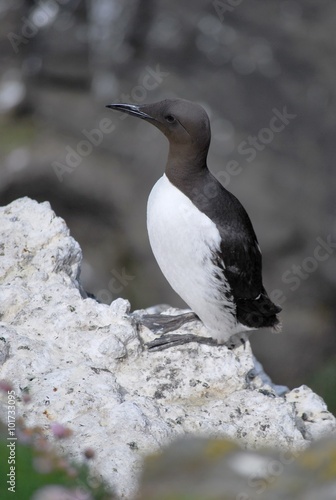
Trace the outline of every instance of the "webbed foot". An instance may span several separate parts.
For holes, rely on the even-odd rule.
[[[183,325],[192,321],[198,320],[198,316],[192,312],[177,315],[152,314],[148,314],[141,316],[138,320],[138,322],[146,327],[151,330],[154,334],[159,335],[163,335],[170,332],[178,329],[183,326]]]
[[[159,351],[167,349],[174,346],[185,345],[188,343],[195,342],[200,344],[204,344],[214,346],[218,345],[217,340],[210,337],[203,337],[191,334],[171,334],[169,335],[164,335],[146,344],[148,350],[153,351]]]

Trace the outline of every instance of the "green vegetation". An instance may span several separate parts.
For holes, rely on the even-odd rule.
[[[8,440],[7,428],[1,423],[0,430],[0,468],[3,479],[0,484],[0,498],[4,500],[16,498],[23,500],[31,500],[39,489],[48,486],[52,489],[64,488],[69,498],[82,498],[100,500],[111,500],[115,497],[102,481],[91,475],[87,462],[79,465],[58,454],[47,440],[40,428],[28,429],[17,426],[17,441]],[[13,455],[13,465],[9,465],[10,457],[9,443],[15,443]],[[12,479],[9,475],[11,466],[15,468]],[[92,456],[92,451],[88,450],[87,457]],[[75,494],[82,493],[82,496],[75,496]],[[9,480],[13,479],[12,484]]]

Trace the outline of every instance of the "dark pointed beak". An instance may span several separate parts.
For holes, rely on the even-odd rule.
[[[106,105],[106,107],[112,109],[132,115],[146,120],[150,119],[153,120],[153,118],[149,115],[140,109],[144,106],[139,105],[127,104],[108,104],[110,105]]]

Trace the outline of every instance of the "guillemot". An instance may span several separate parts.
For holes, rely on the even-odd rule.
[[[183,343],[187,341],[201,341],[225,344],[235,347],[234,337],[244,342],[244,333],[263,327],[279,328],[279,320],[277,315],[282,309],[270,300],[262,283],[262,256],[250,218],[237,198],[219,183],[207,168],[207,157],[211,136],[210,123],[207,113],[199,104],[181,99],[167,99],[153,104],[111,104],[106,107],[138,117],[156,126],[169,140],[169,152],[165,172],[153,187],[148,200],[147,211],[147,229],[152,250],[159,266],[170,285],[196,315],[187,314],[184,321],[189,321],[198,317],[210,332],[211,340],[188,335],[181,341],[181,335],[170,335],[152,343],[155,348],[170,343]],[[152,324],[161,327],[165,321],[167,328],[160,328],[164,333],[183,324],[183,317],[173,319],[172,328],[167,317],[157,316]]]

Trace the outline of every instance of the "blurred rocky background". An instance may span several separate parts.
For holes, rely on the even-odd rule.
[[[154,127],[125,115],[120,116],[104,107],[111,102],[149,102],[170,97],[179,97],[197,101],[205,107],[211,118],[213,136],[209,158],[210,169],[241,200],[251,217],[263,251],[265,286],[275,301],[282,305],[283,334],[273,334],[265,330],[252,335],[253,350],[275,382],[293,387],[306,382],[327,401],[331,410],[336,411],[336,226],[335,126],[336,122],[336,4],[331,0],[221,0],[209,1],[193,0],[165,2],[161,0],[0,0],[0,204],[4,205],[19,197],[29,196],[39,201],[49,201],[56,213],[64,218],[83,249],[82,283],[87,290],[107,304],[119,296],[130,299],[133,310],[162,302],[181,307],[182,302],[167,285],[151,254],[145,226],[146,199],[152,186],[164,170],[167,142]]]

